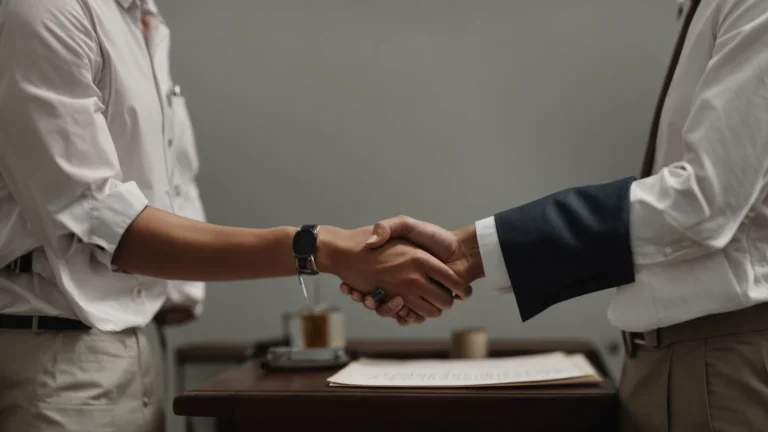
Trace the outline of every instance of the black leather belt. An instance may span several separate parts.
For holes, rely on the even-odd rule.
[[[54,331],[89,331],[91,327],[78,320],[60,317],[9,315],[0,314],[0,329],[13,330],[31,330]],[[29,252],[12,261],[1,270],[19,274],[32,272],[32,252]]]
[[[91,330],[89,326],[78,320],[58,317],[9,315],[0,314],[0,329],[25,330],[62,331],[84,331]]]
[[[17,274],[24,273],[28,273],[32,272],[32,252],[28,252],[20,257],[16,258],[4,267],[3,270],[9,271]]]

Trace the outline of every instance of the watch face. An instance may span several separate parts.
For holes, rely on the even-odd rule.
[[[301,230],[296,233],[293,240],[293,250],[295,255],[302,257],[307,257],[311,255],[315,252],[317,241],[316,235],[311,230]]]

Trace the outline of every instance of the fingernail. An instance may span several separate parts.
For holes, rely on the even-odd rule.
[[[368,244],[376,242],[378,240],[378,236],[375,234],[373,234],[367,241],[366,243]]]
[[[396,310],[399,309],[403,306],[403,300],[400,298],[396,298],[391,301],[390,301],[389,305],[391,308]]]

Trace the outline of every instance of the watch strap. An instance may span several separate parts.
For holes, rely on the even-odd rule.
[[[311,275],[315,275],[319,274],[316,265],[314,258],[314,255],[307,257],[296,257],[297,270],[300,274]]]

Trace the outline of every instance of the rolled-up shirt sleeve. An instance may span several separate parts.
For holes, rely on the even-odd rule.
[[[102,64],[99,43],[88,14],[79,2],[74,0],[49,1],[26,1],[6,2],[3,12],[6,16],[0,22],[0,170],[20,208],[22,215],[41,244],[60,254],[64,253],[56,239],[63,235],[73,234],[83,242],[94,245],[109,253],[114,252],[124,232],[148,203],[135,182],[124,182],[114,144],[106,124],[102,95],[97,86]]]

